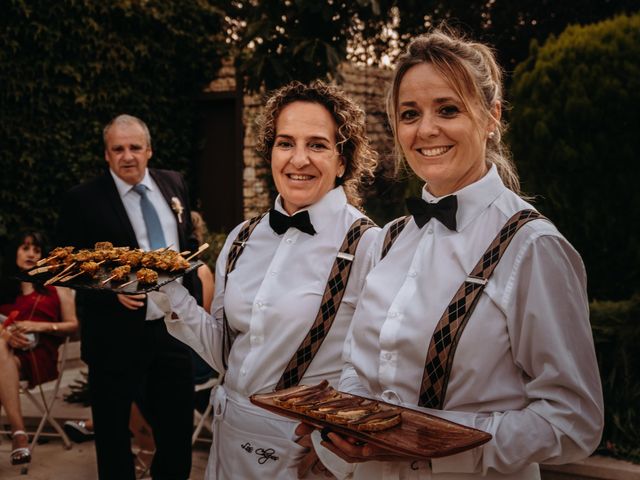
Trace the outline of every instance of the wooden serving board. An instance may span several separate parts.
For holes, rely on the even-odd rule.
[[[168,283],[175,280],[204,264],[198,260],[191,260],[188,268],[179,272],[174,272],[158,271],[158,281],[153,284],[142,284],[136,281],[123,287],[120,286],[132,280],[136,280],[136,273],[139,268],[134,268],[129,274],[128,278],[120,282],[110,281],[103,285],[102,281],[109,277],[109,273],[113,267],[118,266],[116,263],[105,263],[94,278],[90,278],[85,275],[80,275],[66,282],[54,282],[53,285],[83,290],[104,291],[111,291],[116,293],[133,294],[146,293],[155,290]],[[55,275],[55,273],[40,273],[31,276],[26,272],[17,276],[21,281],[43,284]]]
[[[359,440],[388,449],[402,455],[424,459],[443,457],[462,452],[479,446],[489,441],[493,437],[488,433],[421,412],[380,401],[378,403],[401,409],[402,423],[387,430],[376,432],[366,432],[358,431],[344,425],[337,424],[321,419],[275,404],[274,398],[286,394],[297,387],[287,389],[267,394],[258,394],[250,397],[251,402],[265,409],[284,416],[305,422],[319,429],[327,428],[337,433],[353,437]],[[343,396],[362,398],[358,396],[341,392]]]

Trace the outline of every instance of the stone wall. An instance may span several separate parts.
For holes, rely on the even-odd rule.
[[[367,132],[373,148],[379,152],[381,163],[379,171],[384,172],[391,168],[392,142],[386,119],[385,108],[386,89],[391,75],[391,71],[372,68],[361,68],[345,64],[340,69],[340,74],[337,82],[366,112]],[[245,95],[243,101],[244,152],[243,157],[244,164],[243,177],[243,209],[245,218],[249,218],[270,208],[271,204],[269,182],[269,166],[255,153],[256,137],[255,120],[262,110],[264,95]],[[231,61],[225,61],[216,78],[208,85],[207,92],[234,91],[236,87],[235,72]]]

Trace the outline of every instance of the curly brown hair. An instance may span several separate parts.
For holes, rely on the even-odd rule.
[[[387,112],[394,136],[397,155],[397,167],[402,164],[403,158],[397,136],[397,109],[399,89],[403,77],[413,66],[429,62],[445,78],[460,97],[469,111],[476,114],[476,120],[491,118],[495,125],[494,133],[487,138],[486,147],[486,162],[496,165],[498,173],[507,187],[517,194],[521,195],[519,179],[508,148],[502,141],[502,135],[506,126],[494,113],[496,105],[503,109],[502,71],[491,48],[484,44],[467,39],[461,34],[444,24],[430,33],[414,38],[404,54],[398,58],[390,90],[387,99]]]
[[[315,103],[324,106],[332,116],[337,125],[336,136],[336,146],[345,163],[345,174],[340,178],[336,178],[336,186],[343,185],[349,203],[359,207],[362,203],[362,191],[368,180],[372,179],[377,165],[377,154],[370,146],[366,134],[364,111],[338,87],[316,80],[307,85],[298,81],[292,82],[276,90],[269,96],[264,109],[257,121],[258,132],[257,151],[267,162],[271,162],[271,154],[276,135],[276,124],[279,115],[286,106],[297,101]]]

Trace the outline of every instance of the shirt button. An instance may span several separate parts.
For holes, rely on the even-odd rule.
[[[433,229],[432,227],[428,227],[428,228],[426,232],[426,233],[430,235],[433,234]]]
[[[261,309],[264,307],[264,303],[260,301],[258,301],[257,303],[256,301],[256,306]]]
[[[388,315],[391,318],[396,318],[398,316],[398,312],[396,311],[390,311]]]
[[[382,358],[386,360],[390,360],[392,356],[393,355],[389,352],[385,352],[384,354],[383,352]]]
[[[414,278],[417,276],[417,272],[414,270],[410,270],[408,274],[409,277]]]
[[[242,368],[240,371],[241,375],[243,376],[247,375],[245,374],[247,373],[245,368]]]
[[[271,271],[271,275],[273,276],[275,276],[279,273],[276,271]]]
[[[287,244],[292,244],[293,242],[294,241],[290,238],[288,238],[285,240]]]

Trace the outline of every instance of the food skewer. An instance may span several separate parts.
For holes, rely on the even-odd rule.
[[[59,281],[62,282],[66,282],[86,272],[82,271],[80,271],[72,275],[70,275],[60,279]]]
[[[111,276],[101,282],[101,285],[104,285],[111,280],[123,280],[130,272],[132,268],[128,265],[124,265],[119,267],[114,268],[111,273]]]
[[[36,262],[36,266],[40,267],[40,266],[45,264],[51,260],[52,258],[53,260],[53,256],[48,257],[44,258],[43,258],[39,260]]]
[[[51,284],[57,281],[61,278],[68,272],[76,265],[76,262],[73,262],[70,264],[63,270],[54,276],[50,279],[46,281],[44,285],[46,286]]]
[[[52,265],[40,267],[33,269],[29,271],[28,272],[29,275],[35,275],[37,274],[46,272],[52,269],[54,269],[60,266],[59,264],[55,264],[57,265]]]
[[[208,243],[204,243],[198,248],[199,249],[184,260],[189,261],[193,258],[201,253],[208,248],[209,248],[209,244]]]
[[[75,247],[68,246],[66,247],[58,247],[51,251],[48,257],[39,260],[36,264],[38,267],[47,263],[52,260],[58,258],[63,259],[70,255],[73,251]]]
[[[105,260],[98,262],[85,262],[80,266],[81,270],[78,272],[60,279],[59,282],[66,282],[82,274],[87,274],[91,276],[95,275],[95,267],[105,262]],[[93,264],[88,268],[84,268],[90,266],[87,264]]]

